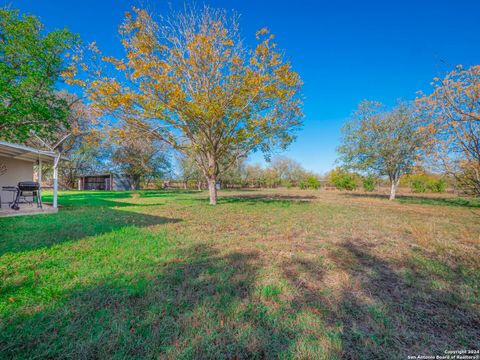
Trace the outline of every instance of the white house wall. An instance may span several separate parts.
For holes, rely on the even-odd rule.
[[[33,181],[33,162],[32,162],[5,157],[0,157],[0,191],[2,186],[15,186],[21,181]]]

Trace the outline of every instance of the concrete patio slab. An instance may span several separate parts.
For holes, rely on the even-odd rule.
[[[0,217],[26,216],[33,215],[46,214],[57,213],[59,208],[54,208],[50,205],[43,204],[43,208],[37,208],[36,204],[32,205],[26,204],[20,204],[20,210],[14,210],[8,207],[7,204],[2,204],[2,208],[0,208]]]

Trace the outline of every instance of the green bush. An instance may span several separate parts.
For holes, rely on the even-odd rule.
[[[305,179],[300,181],[299,184],[300,189],[314,189],[316,190],[320,188],[320,181],[314,176],[310,176]]]
[[[367,176],[362,178],[362,183],[364,191],[369,192],[375,191],[376,179],[373,175],[369,175]]]
[[[289,189],[293,187],[291,186],[293,186],[291,181],[289,180],[285,180],[281,182],[281,186],[285,187]]]
[[[309,176],[306,181],[307,185],[308,188],[315,189],[315,190],[319,189],[320,185],[320,181],[315,177],[313,176]]]
[[[411,188],[412,192],[417,193],[424,193],[427,191],[427,187],[426,180],[422,178],[418,177],[415,178],[411,180]]]
[[[443,179],[436,179],[433,175],[418,174],[414,174],[409,177],[409,181],[412,192],[417,193],[424,193],[428,191],[438,193],[444,192],[447,186],[447,182]]]
[[[329,177],[330,181],[337,189],[342,190],[354,190],[357,188],[357,184],[355,174],[346,171],[341,169],[336,169],[331,172]]]
[[[446,179],[433,180],[435,179],[430,179],[426,184],[429,191],[437,193],[441,193],[445,191],[447,184],[445,180]]]
[[[350,175],[348,175],[343,178],[343,180],[337,185],[339,185],[338,188],[340,189],[351,190],[355,190],[357,187],[357,185],[354,177]]]

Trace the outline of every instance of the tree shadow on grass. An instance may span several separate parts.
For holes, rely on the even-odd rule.
[[[158,198],[163,200],[165,199],[172,198],[178,195],[195,193],[194,191],[178,190],[144,190],[140,191],[82,191],[62,192],[59,197],[59,204],[64,208],[84,206],[94,207],[101,206],[149,206],[149,204],[134,203],[130,203],[124,200],[127,200],[137,198]],[[45,202],[49,202],[52,198],[52,194],[47,194],[42,197]]]
[[[202,190],[190,189],[166,189],[164,190],[143,190],[140,192],[142,198],[155,197],[165,197],[181,195],[197,194],[202,192]]]
[[[231,195],[219,196],[218,200],[218,204],[233,204],[240,203],[252,205],[259,204],[277,204],[284,205],[288,206],[292,204],[306,204],[310,202],[315,199],[315,196],[306,196],[284,195],[279,194],[265,195],[253,195],[248,194],[244,195]],[[199,198],[201,199],[196,199],[196,201],[208,203],[209,199],[207,198]]]
[[[468,279],[459,271],[453,270],[442,282],[435,272],[423,269],[411,259],[406,259],[404,264],[391,263],[374,254],[372,246],[360,243],[347,242],[340,245],[336,250],[335,269],[341,270],[340,274],[348,274],[348,278],[340,277],[340,281],[349,280],[345,285],[336,284],[333,288],[340,286],[340,293],[330,287],[334,278],[324,279],[330,270],[321,260],[293,259],[283,263],[283,275],[296,291],[291,306],[298,312],[306,311],[326,321],[329,325],[324,327],[324,333],[333,338],[339,334],[339,356],[348,359],[404,359],[411,355],[442,355],[444,350],[461,349],[477,349],[480,336],[480,314],[478,310],[478,301],[474,301],[475,287],[474,280]],[[465,293],[466,287],[472,289],[473,293]]]
[[[234,252],[223,256],[209,246],[196,246],[186,250],[178,251],[177,256],[165,262],[150,266],[135,273],[135,268],[91,286],[80,287],[58,298],[46,308],[32,313],[17,313],[0,323],[0,353],[9,358],[29,357],[32,353],[41,358],[72,357],[78,359],[105,358],[181,358],[198,359],[231,358],[241,359],[252,358],[277,358],[286,353],[297,337],[295,331],[271,316],[263,305],[253,301],[255,277],[262,262],[256,252]]]
[[[73,207],[69,209],[63,209],[56,214],[41,215],[7,218],[0,219],[0,256],[8,252],[20,252],[40,248],[53,246],[68,241],[78,240],[83,238],[107,233],[124,227],[145,227],[156,225],[179,222],[180,219],[162,217],[129,211],[125,207],[113,208],[106,206],[89,207]]]
[[[403,195],[397,195],[395,200],[401,203],[410,204],[435,205],[461,207],[480,208],[480,199],[472,198],[450,197],[431,197],[425,196]],[[344,193],[343,196],[363,198],[388,199],[388,195],[377,194],[353,193]]]
[[[379,358],[396,358],[403,359],[410,355],[442,355],[444,350],[453,349],[473,349],[477,347],[480,336],[480,315],[471,298],[462,295],[462,286],[473,286],[465,283],[464,277],[459,273],[452,272],[448,278],[441,279],[433,272],[423,272],[413,263],[406,260],[405,264],[390,263],[372,253],[367,244],[348,242],[343,245],[341,256],[350,260],[338,263],[351,276],[353,284],[358,283],[360,288],[354,287],[345,289],[342,297],[340,310],[332,317],[332,321],[341,321],[343,325],[342,341],[345,357],[366,359]]]

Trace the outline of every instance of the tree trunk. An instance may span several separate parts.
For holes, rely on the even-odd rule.
[[[397,185],[398,187],[398,181],[392,180],[391,183],[391,187],[389,200],[394,200],[396,195]]]
[[[131,179],[131,185],[130,183],[131,190],[139,190],[140,186],[140,177],[138,176],[133,176]]]
[[[216,205],[217,203],[217,195],[216,182],[216,178],[208,178],[208,187],[209,191],[210,205]]]
[[[197,183],[197,187],[198,191],[201,191],[202,189],[202,184],[199,180]]]

